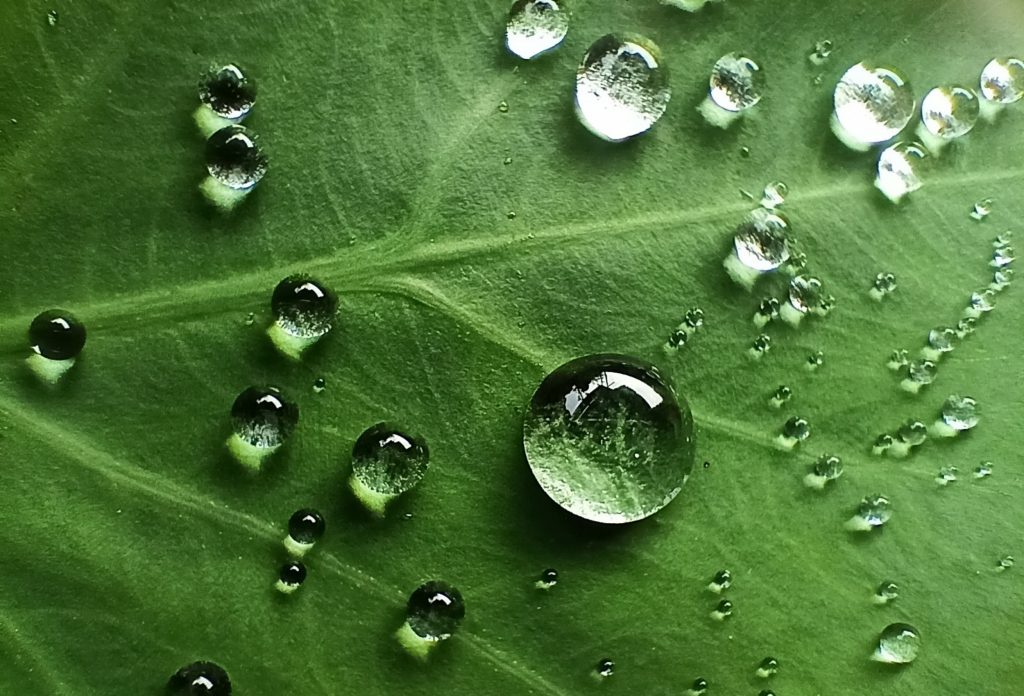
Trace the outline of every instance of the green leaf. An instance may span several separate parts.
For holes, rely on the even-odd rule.
[[[872,188],[873,158],[844,151],[828,130],[832,85],[849,65],[865,58],[901,67],[918,93],[946,81],[973,85],[987,60],[1021,50],[1024,13],[1013,1],[727,2],[692,15],[649,1],[580,0],[566,44],[537,63],[518,64],[502,52],[506,0],[362,3],[7,0],[0,7],[0,250],[0,456],[4,469],[0,537],[6,560],[0,583],[0,693],[156,694],[171,671],[196,658],[226,666],[240,694],[578,694],[594,688],[590,671],[605,656],[618,663],[604,693],[677,694],[702,675],[717,693],[756,693],[754,668],[769,653],[782,663],[772,687],[781,694],[958,693],[1015,683],[1024,638],[1016,615],[1024,594],[1018,572],[994,573],[1002,554],[1022,554],[1019,460],[1022,302],[1012,287],[969,339],[942,362],[937,382],[914,398],[883,365],[893,348],[919,349],[929,328],[955,323],[971,291],[988,284],[992,237],[1021,220],[1022,105],[980,128],[944,157],[907,204],[893,207]],[[608,350],[659,361],[695,411],[700,467],[677,500],[653,519],[621,529],[595,529],[566,518],[537,489],[521,452],[521,411],[543,374],[574,356]],[[754,309],[763,293],[782,291],[776,278],[750,296],[730,284],[721,267],[733,229],[753,203],[739,195],[778,178],[791,186],[787,210],[811,265],[839,301],[831,316],[794,330],[772,327],[773,350],[758,364],[748,359]],[[600,143],[576,123],[571,107],[574,66],[594,38],[619,29],[647,34],[662,47],[675,92],[667,114],[648,136],[622,146]],[[212,213],[199,196],[203,147],[192,123],[195,77],[210,63],[227,59],[249,67],[262,91],[248,124],[261,135],[272,169],[256,193],[231,217]],[[426,434],[434,459],[427,479],[382,522],[369,521],[343,488],[351,445],[363,428],[386,418]],[[257,478],[244,476],[225,455],[229,404],[244,386],[277,382],[299,400],[302,422],[284,454]],[[263,331],[275,282],[299,269],[319,276],[342,296],[340,329],[298,365],[273,355]],[[467,598],[467,622],[424,668],[407,658],[392,640],[412,588],[433,576],[455,583]],[[727,133],[708,128],[695,113],[715,58],[737,48],[755,56],[770,77],[769,93],[753,114]],[[57,391],[43,390],[24,370],[25,332],[34,314],[53,305],[73,310],[90,329],[84,357]],[[978,431],[898,461],[869,455],[871,441],[911,417],[930,423],[953,391],[972,394],[984,410]],[[329,523],[302,591],[284,601],[272,591],[288,514],[306,504],[322,509]],[[916,665],[896,671],[868,661],[878,631],[896,620],[917,625],[925,643]],[[862,495],[890,495],[895,515],[883,531],[855,539],[842,526]],[[840,454],[848,473],[821,496],[800,483],[817,454]],[[717,599],[703,588],[721,567],[733,570],[735,615],[723,625],[707,618]],[[678,355],[665,357],[662,343],[690,306],[703,307],[708,323]],[[808,417],[814,433],[795,455],[778,453],[771,444],[786,417]],[[865,294],[879,271],[895,272],[900,288],[883,304]],[[899,582],[902,596],[884,609],[871,605],[871,592],[883,578]],[[766,408],[767,397],[783,382],[796,394],[783,413]],[[558,567],[562,581],[547,594],[531,587],[538,572]],[[820,69],[805,57],[825,37],[837,48]],[[996,203],[987,222],[969,220],[971,204],[988,196]],[[932,479],[947,464],[960,467],[961,481],[940,489]],[[992,478],[975,482],[968,474],[981,459],[996,462]],[[827,361],[815,374],[800,367],[819,348]]]

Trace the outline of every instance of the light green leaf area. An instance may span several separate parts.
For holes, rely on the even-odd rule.
[[[580,0],[565,45],[536,63],[516,63],[502,49],[507,0],[307,3],[278,0],[6,0],[0,14],[0,460],[4,471],[0,505],[0,693],[157,695],[170,672],[197,658],[227,667],[239,694],[680,694],[700,675],[720,694],[757,694],[756,664],[770,654],[782,665],[771,686],[780,695],[999,693],[1020,680],[1022,577],[994,570],[1003,554],[1021,555],[1021,294],[1011,286],[972,336],[941,362],[938,380],[915,398],[903,392],[884,362],[896,347],[918,352],[930,328],[955,324],[972,291],[988,285],[993,238],[1022,218],[1023,105],[1009,109],[942,157],[907,204],[893,207],[873,187],[874,159],[845,150],[828,131],[832,86],[849,65],[868,58],[906,71],[919,98],[936,83],[976,84],[983,64],[1024,47],[1024,7],[1013,0],[728,1],[694,14],[644,1]],[[522,453],[520,414],[542,376],[569,358],[609,350],[658,362],[691,405],[697,425],[698,467],[677,500],[652,519],[619,529],[593,529],[562,514],[536,486]],[[754,203],[740,195],[778,178],[792,188],[786,209],[810,265],[838,300],[832,315],[794,329],[772,326],[773,349],[759,362],[749,360],[756,303],[785,286],[773,277],[747,295],[722,270],[733,230]],[[645,33],[661,46],[674,90],[669,110],[649,135],[619,146],[600,142],[577,123],[571,106],[575,66],[592,40],[612,30]],[[197,74],[217,61],[238,61],[259,80],[259,101],[247,124],[261,135],[272,169],[255,194],[231,217],[212,212],[202,200],[203,144],[191,120]],[[387,418],[427,436],[433,460],[425,481],[381,522],[370,521],[343,487],[352,443],[363,428]],[[260,477],[245,476],[225,454],[229,406],[243,387],[276,382],[298,400],[302,418],[292,441]],[[338,290],[342,306],[339,329],[297,365],[275,355],[264,335],[273,285],[293,271],[311,272]],[[459,586],[468,603],[465,625],[424,667],[405,656],[392,638],[413,587],[435,576]],[[41,388],[23,366],[31,317],[53,305],[74,311],[90,330],[83,358],[56,392]],[[697,113],[714,60],[735,49],[757,58],[770,80],[765,100],[728,133],[708,127]],[[983,408],[977,431],[953,441],[929,442],[905,461],[871,456],[870,443],[910,417],[933,423],[947,394],[972,394]],[[285,600],[273,591],[287,517],[306,504],[323,510],[329,525],[301,592]],[[868,661],[878,631],[896,620],[914,623],[924,638],[919,660],[903,670]],[[858,538],[842,528],[861,497],[878,492],[892,498],[895,516],[882,531]],[[822,452],[841,455],[848,472],[824,494],[807,491],[801,479]],[[704,586],[722,567],[733,570],[735,615],[722,624],[708,618],[717,600]],[[676,355],[661,348],[688,307],[704,309],[707,325]],[[772,440],[792,414],[807,417],[814,432],[795,454],[778,453]],[[866,292],[880,271],[894,272],[900,286],[885,303],[871,302]],[[871,604],[873,589],[885,578],[900,583],[901,597],[886,608]],[[837,49],[821,68],[806,60],[816,41],[828,38]],[[769,410],[766,399],[782,383],[796,394],[784,411]],[[562,573],[555,589],[538,593],[532,582],[546,566]],[[975,200],[993,198],[993,214],[980,224],[967,216]],[[605,656],[616,661],[616,674],[599,685],[590,674]],[[961,480],[941,489],[933,479],[942,466],[958,466]],[[975,482],[970,473],[983,460],[994,461],[994,476]],[[817,373],[802,368],[815,349],[826,357]]]

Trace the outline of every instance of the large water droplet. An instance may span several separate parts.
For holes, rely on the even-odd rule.
[[[788,237],[789,221],[783,214],[762,208],[757,208],[750,212],[746,219],[734,232],[734,250],[724,261],[725,269],[733,280],[747,289],[751,289],[761,274],[777,269],[791,257]]]
[[[168,688],[173,696],[231,696],[232,690],[230,679],[226,671],[217,664],[207,661],[197,661],[183,667],[173,674],[168,681]]]
[[[998,58],[991,61],[983,69],[980,80],[981,94],[989,101],[1001,104],[1008,104],[1018,102],[1024,95],[1024,61],[1017,58]]]
[[[906,196],[921,188],[923,184],[920,174],[924,162],[929,156],[928,152],[920,143],[900,141],[886,148],[879,157],[875,185],[891,202],[898,203]]]
[[[228,448],[239,462],[250,469],[258,470],[266,459],[282,445],[297,425],[299,415],[298,406],[286,399],[277,387],[254,387],[246,388],[235,400],[231,409],[231,418],[234,434],[228,439]]]
[[[532,59],[555,48],[561,44],[569,29],[570,15],[558,0],[516,0],[511,9],[506,28],[506,44],[509,51],[523,59]]]
[[[293,558],[301,558],[321,539],[325,531],[326,525],[323,517],[316,509],[304,508],[298,510],[291,515],[288,524],[288,533],[283,542],[286,550]]]
[[[862,62],[851,67],[841,78],[835,89],[832,127],[837,137],[851,148],[866,151],[870,146],[893,138],[908,124],[914,114],[915,100],[910,86],[899,71],[888,67],[878,67]]]
[[[406,622],[397,632],[396,637],[404,648],[411,654],[420,659],[425,659],[433,647],[452,636],[465,616],[466,608],[461,594],[456,588],[445,582],[438,580],[432,580],[421,585],[410,595],[406,609]]]
[[[649,517],[675,499],[692,470],[694,457],[694,424],[686,399],[679,399],[654,367],[635,358],[616,355],[594,355],[570,361],[547,376],[533,395],[524,421],[524,447],[531,470],[544,491],[562,508],[582,518],[603,523],[626,523]]]
[[[913,662],[918,655],[921,643],[920,635],[916,628],[908,624],[902,623],[894,623],[886,627],[880,634],[877,647],[872,657],[876,661],[891,664],[907,664]]]
[[[362,432],[352,450],[352,472],[348,482],[351,490],[370,512],[378,516],[383,516],[389,503],[399,496],[413,489],[425,477],[429,464],[429,451],[426,441],[420,436],[406,433],[403,429],[388,423],[379,423]]]
[[[256,100],[256,84],[236,64],[230,64],[212,69],[202,77],[198,88],[200,102],[218,116],[231,121],[240,121],[248,115]]]
[[[884,525],[891,517],[892,513],[891,504],[888,498],[882,495],[875,494],[863,498],[858,506],[854,515],[847,521],[846,528],[852,531],[870,531]]]
[[[581,123],[597,136],[613,142],[622,141],[648,131],[661,117],[667,108],[671,93],[666,69],[661,64],[660,51],[653,42],[641,36],[609,34],[595,41],[584,57],[577,71],[576,88],[576,111]]]
[[[776,438],[775,445],[780,449],[786,451],[792,450],[809,437],[811,433],[811,428],[809,422],[804,418],[795,416],[788,419],[784,424],[781,432]]]
[[[954,85],[937,87],[931,90],[922,101],[921,110],[922,124],[930,135],[946,140],[958,138],[970,132],[976,124],[979,117],[980,107],[977,95],[968,88]]]

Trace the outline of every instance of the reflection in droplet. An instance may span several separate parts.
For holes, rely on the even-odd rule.
[[[851,67],[842,77],[836,87],[834,95],[834,112],[832,118],[832,130],[840,140],[850,148],[866,152],[872,145],[884,142],[896,136],[909,123],[914,113],[915,101],[911,87],[900,72],[891,67],[878,67],[862,62]]]

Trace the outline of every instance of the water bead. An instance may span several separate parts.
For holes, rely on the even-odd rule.
[[[425,660],[433,648],[441,642],[450,638],[465,617],[466,609],[462,594],[453,586],[441,580],[431,580],[419,586],[409,597],[406,608],[406,621],[396,634],[398,641],[410,654],[419,659]]]
[[[861,62],[848,69],[837,84],[834,94],[834,111],[832,119],[832,130],[843,143],[855,150],[866,151],[873,145],[890,140],[907,126],[914,114],[915,101],[911,87],[901,73],[893,68],[873,65]]]
[[[846,528],[851,531],[867,532],[883,526],[892,516],[891,504],[888,498],[882,495],[875,494],[865,497],[858,506],[854,515],[846,522]]]
[[[989,62],[983,69],[980,79],[981,94],[987,100],[1000,104],[1010,104],[1019,101],[1024,95],[1024,61],[1017,58],[997,58]]]
[[[736,53],[729,53],[718,59],[713,68],[709,81],[709,90],[708,97],[698,110],[710,124],[722,128],[727,128],[745,111],[757,105],[762,98],[764,89],[764,75],[759,65],[749,57]]]
[[[886,627],[880,634],[877,647],[872,657],[876,661],[891,664],[909,664],[917,658],[920,649],[921,639],[919,632],[913,626],[903,623],[894,623]]]
[[[271,309],[274,319],[267,332],[274,346],[284,355],[293,359],[299,359],[306,350],[332,330],[338,309],[338,300],[335,294],[321,282],[309,276],[300,274],[287,277],[276,286],[271,297]]]
[[[776,675],[779,669],[779,663],[774,657],[765,657],[760,663],[756,671],[756,675],[761,678],[764,679],[770,678]]]
[[[318,511],[310,508],[306,508],[295,511],[291,516],[288,523],[288,534],[284,540],[285,549],[295,558],[301,558],[321,539],[325,531],[326,525],[323,517]]]
[[[606,658],[599,661],[595,669],[596,674],[600,677],[605,678],[612,676],[614,674],[615,664],[611,659]]]
[[[939,142],[962,137],[971,131],[975,126],[979,117],[980,107],[977,95],[971,89],[954,85],[937,87],[928,92],[922,102],[921,113],[923,132],[919,128],[918,133],[927,139],[926,143],[933,152]]]
[[[202,78],[199,83],[198,91],[201,104],[213,112],[217,117],[235,122],[243,120],[250,112],[255,102],[257,91],[255,82],[236,64],[229,64],[209,70]]]
[[[948,397],[942,406],[941,419],[935,422],[929,431],[933,436],[951,438],[975,427],[979,423],[980,419],[976,402],[973,398],[954,394]]]
[[[239,394],[231,407],[231,419],[234,433],[228,440],[228,448],[239,463],[254,471],[258,471],[266,459],[283,445],[296,427],[299,416],[298,407],[286,398],[278,388],[272,386],[262,387],[253,386],[248,388]]]
[[[1004,572],[1015,566],[1015,559],[1011,556],[1007,555],[999,559],[996,570],[999,572]]]
[[[908,195],[921,188],[923,182],[920,176],[922,164],[929,156],[928,152],[920,143],[900,141],[884,149],[878,160],[875,187],[894,203],[899,203]]]
[[[900,386],[903,390],[913,394],[917,393],[924,387],[934,382],[938,372],[936,364],[932,361],[928,360],[913,361],[907,365],[907,376],[901,381]]]
[[[789,188],[783,181],[776,181],[767,184],[763,190],[760,204],[764,209],[774,210],[784,205],[785,200],[789,193]]]
[[[696,330],[700,328],[704,325],[704,311],[696,307],[686,311],[683,322],[692,330]]]
[[[755,338],[747,352],[753,359],[758,360],[771,349],[771,336],[762,333]]]
[[[790,281],[788,292],[788,302],[783,303],[780,309],[780,317],[787,323],[794,327],[798,327],[802,319],[806,314],[819,311],[823,297],[823,286],[821,280],[817,278],[798,275]]]
[[[823,455],[818,458],[814,464],[811,472],[804,477],[804,484],[809,488],[819,490],[823,490],[828,483],[836,480],[841,477],[844,471],[844,467],[840,458],[834,455]]]
[[[734,604],[728,600],[724,599],[719,602],[711,613],[711,618],[717,621],[723,621],[733,615]]]
[[[769,404],[772,408],[781,409],[783,405],[789,402],[792,397],[792,389],[785,385],[780,385],[772,395],[769,400]]]
[[[731,571],[724,569],[723,570],[717,571],[708,585],[708,590],[716,594],[719,594],[732,586],[733,577]]]
[[[895,445],[895,440],[893,436],[889,434],[882,434],[877,437],[872,446],[872,453],[876,455],[882,455],[891,449]]]
[[[984,462],[974,469],[974,478],[979,479],[987,478],[992,475],[992,462]]]
[[[873,597],[873,602],[880,605],[887,604],[898,598],[899,588],[897,584],[891,581],[883,581],[877,588]]]
[[[826,39],[817,41],[814,47],[808,55],[808,60],[814,65],[818,66],[826,62],[834,50],[834,46],[831,40]]]
[[[882,272],[877,274],[873,282],[872,287],[869,292],[869,296],[876,301],[880,301],[895,291],[897,285],[895,276],[891,273]]]
[[[535,583],[535,585],[538,589],[547,590],[553,587],[558,583],[559,575],[557,569],[550,568],[543,571]]]
[[[779,316],[781,305],[778,299],[773,297],[767,297],[761,301],[752,321],[757,328],[762,328]]]
[[[518,57],[529,60],[551,51],[562,43],[568,32],[570,21],[570,16],[563,3],[556,0],[516,0],[510,11],[506,28],[506,45],[509,51]]]
[[[696,12],[709,4],[724,1],[722,0],[661,0],[662,4],[676,7],[689,12]]]
[[[211,203],[224,211],[230,211],[239,204],[264,177],[268,169],[268,160],[252,133],[240,125],[231,125],[214,132],[207,141],[205,152],[206,166],[209,174],[200,187],[203,193]]]
[[[553,371],[542,381],[530,401],[524,421],[524,448],[531,471],[545,493],[563,509],[579,517],[596,522],[616,524],[638,521],[659,511],[675,498],[688,478],[694,463],[694,422],[686,400],[677,396],[654,366],[632,357],[603,354],[574,359]]]
[[[690,688],[686,691],[687,696],[704,696],[708,690],[708,683],[706,679],[700,678],[695,679]]]
[[[663,116],[672,95],[666,68],[661,64],[661,52],[654,43],[642,36],[609,34],[597,39],[586,53],[577,71],[575,103],[577,116],[585,127],[600,138],[613,142],[623,141],[648,131]]]
[[[31,351],[27,363],[31,371],[42,381],[49,384],[55,384],[75,363],[86,343],[86,327],[72,313],[61,309],[51,309],[41,313],[32,320],[28,332],[28,339]]]
[[[172,696],[231,696],[232,690],[229,676],[223,668],[213,662],[205,661],[197,661],[183,667],[176,671],[170,678],[168,682],[168,689]]]
[[[281,567],[278,578],[275,584],[275,589],[283,594],[292,594],[305,582],[307,575],[307,569],[302,563],[295,561],[287,563]]]
[[[792,450],[798,445],[809,437],[811,433],[810,423],[804,418],[795,416],[788,419],[783,425],[781,434],[777,437],[775,443],[777,448],[786,451]]]
[[[949,484],[958,480],[958,468],[951,466],[947,466],[940,469],[935,478],[936,483],[941,486],[946,486]]]
[[[385,514],[387,506],[395,499],[413,489],[424,478],[429,466],[429,449],[425,439],[398,426],[382,422],[369,427],[359,437],[352,449],[352,469],[348,485],[356,497],[372,515],[381,517]]]
[[[993,205],[992,199],[988,198],[975,202],[970,213],[970,217],[975,220],[980,222],[987,218],[991,213]]]
[[[744,288],[750,290],[761,274],[777,269],[790,258],[789,234],[789,221],[782,213],[762,208],[758,208],[751,211],[734,233],[734,249],[724,261],[724,267],[732,279]]]

